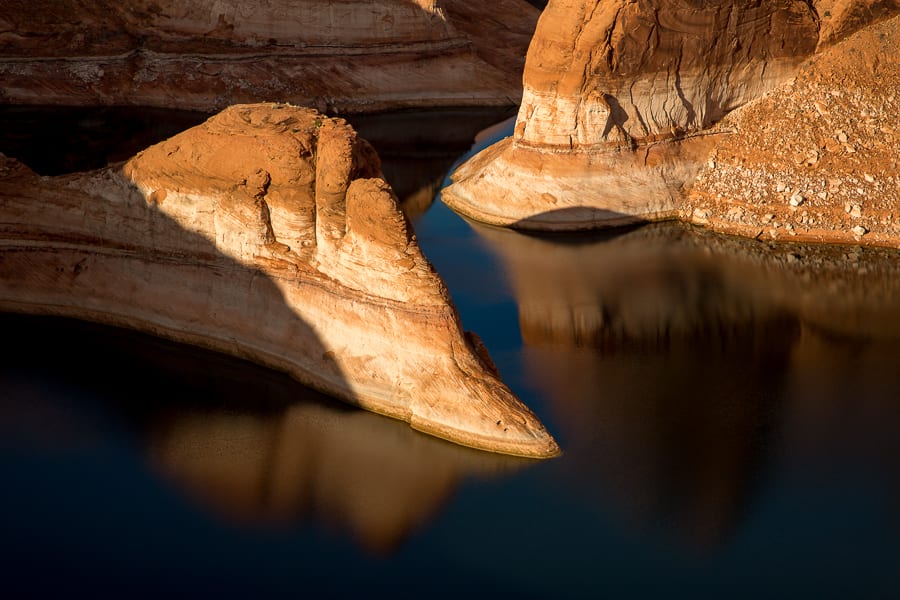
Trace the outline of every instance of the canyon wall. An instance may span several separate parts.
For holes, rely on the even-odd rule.
[[[0,168],[0,311],[67,316],[130,328],[235,355],[288,373],[299,381],[361,407],[409,422],[414,428],[464,445],[511,454],[547,457],[559,450],[537,418],[502,384],[480,340],[464,331],[444,283],[423,255],[390,187],[380,178],[379,158],[345,121],[288,105],[257,104],[233,106],[202,124],[143,151],[122,166],[57,177],[39,177],[15,160],[4,158]]]
[[[796,0],[726,3],[641,1],[553,0],[543,13],[528,53],[524,77],[524,94],[513,135],[479,154],[458,169],[443,197],[452,208],[479,221],[525,229],[585,229],[684,216],[686,194],[718,143],[731,130],[718,124],[726,115],[790,82],[805,61],[817,51],[826,51],[852,31],[885,18],[900,8],[896,2],[807,2]]]
[[[50,0],[9,0],[0,11],[0,102],[44,104],[128,104],[214,111],[236,102],[287,101],[333,111],[359,112],[421,106],[513,105],[521,96],[521,67],[539,11],[523,0],[502,0],[473,7],[460,0],[339,0],[228,2],[217,0],[130,0],[123,2],[60,3]]]

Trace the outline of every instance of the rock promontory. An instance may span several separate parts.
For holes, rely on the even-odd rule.
[[[212,0],[142,0],[79,2],[8,0],[0,11],[0,102],[18,104],[133,105],[188,109],[212,112],[240,102],[285,101],[337,112],[367,112],[408,107],[514,105],[521,96],[521,68],[539,12],[524,0],[499,0],[489,3],[471,3],[460,0],[255,0],[241,3]]]
[[[299,381],[361,407],[409,422],[413,428],[468,446],[510,454],[540,457],[556,455],[558,447],[535,416],[502,384],[479,338],[464,331],[443,281],[426,260],[389,186],[380,177],[379,158],[345,121],[287,104],[234,105],[201,125],[151,147],[120,166],[59,177],[39,177],[15,160],[4,158],[0,168],[0,311],[67,316],[130,328],[232,354],[288,373]]]
[[[543,14],[529,50],[524,76],[524,95],[513,135],[478,154],[458,169],[442,197],[456,210],[476,220],[524,229],[564,230],[585,229],[672,218],[713,224],[714,202],[687,197],[701,172],[721,163],[717,155],[741,154],[741,160],[762,164],[776,159],[782,136],[800,135],[812,139],[799,162],[824,151],[817,119],[825,110],[835,122],[834,145],[849,135],[838,122],[874,122],[882,113],[886,122],[898,116],[891,91],[897,68],[891,51],[897,23],[890,16],[900,10],[900,4],[864,1],[812,2],[789,0],[725,3],[647,0],[636,1],[552,0]],[[818,177],[864,179],[867,172],[862,152],[831,175],[823,168]],[[793,85],[795,77],[812,69],[829,69],[812,90]],[[756,190],[750,179],[733,176],[740,168],[721,173],[735,190]],[[872,38],[871,51],[856,50],[861,35]],[[790,119],[781,118],[786,103],[799,105]],[[713,199],[728,196],[718,179]],[[890,173],[884,172],[881,182],[888,186]]]
[[[473,218],[495,224],[540,229],[580,229],[674,216],[684,181],[690,179],[708,149],[706,140],[693,137],[731,110],[769,90],[793,75],[800,62],[815,50],[818,39],[817,17],[809,4],[800,0],[724,3],[648,0],[637,1],[553,0],[543,12],[529,49],[524,74],[524,93],[513,136],[484,151],[458,170],[444,197],[453,208]]]

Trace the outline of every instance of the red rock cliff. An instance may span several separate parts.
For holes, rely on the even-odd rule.
[[[212,0],[144,0],[72,2],[8,0],[0,11],[0,101],[11,103],[96,104],[135,104],[214,111],[236,102],[285,101],[341,111],[365,111],[414,106],[513,105],[521,95],[521,65],[539,12],[523,0],[503,0],[471,6],[460,0],[334,0],[223,2]]]

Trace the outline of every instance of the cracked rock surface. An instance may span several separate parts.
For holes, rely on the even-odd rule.
[[[895,99],[897,14],[900,3],[844,0],[707,3],[696,2],[551,0],[539,23],[526,63],[523,100],[513,135],[478,154],[456,171],[442,197],[454,210],[479,221],[522,229],[575,230],[677,218],[743,235],[800,236],[819,241],[864,241],[889,244],[896,198],[893,124],[899,114]]]
[[[453,208],[477,220],[526,229],[581,229],[675,216],[685,183],[693,178],[709,147],[706,139],[694,137],[731,110],[773,88],[794,74],[798,64],[815,49],[819,39],[816,14],[806,2],[796,0],[726,3],[642,1],[552,0],[542,15],[526,58],[523,98],[512,137],[487,150],[459,169],[444,197]]]

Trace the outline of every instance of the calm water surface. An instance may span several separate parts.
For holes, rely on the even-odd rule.
[[[446,279],[466,327],[480,334],[510,387],[544,420],[566,453],[543,463],[493,456],[425,437],[397,422],[344,406],[255,365],[136,334],[70,321],[3,315],[0,378],[0,572],[5,593],[58,596],[82,589],[98,596],[171,595],[357,597],[389,592],[402,596],[601,597],[738,597],[897,598],[900,593],[900,256],[892,251],[764,244],[711,235],[671,223],[590,236],[529,236],[468,223],[431,198],[449,167],[480,129],[509,115],[448,113],[393,115],[367,123],[380,152],[410,214],[425,252]],[[66,133],[100,145],[122,133],[121,118],[93,112],[81,126],[63,118]],[[74,159],[6,134],[0,150],[59,165]],[[7,111],[0,114],[6,124],[58,119],[60,114]],[[158,137],[172,134],[186,122],[146,112]],[[418,136],[386,134],[398,121]],[[94,161],[118,160],[107,150]]]

